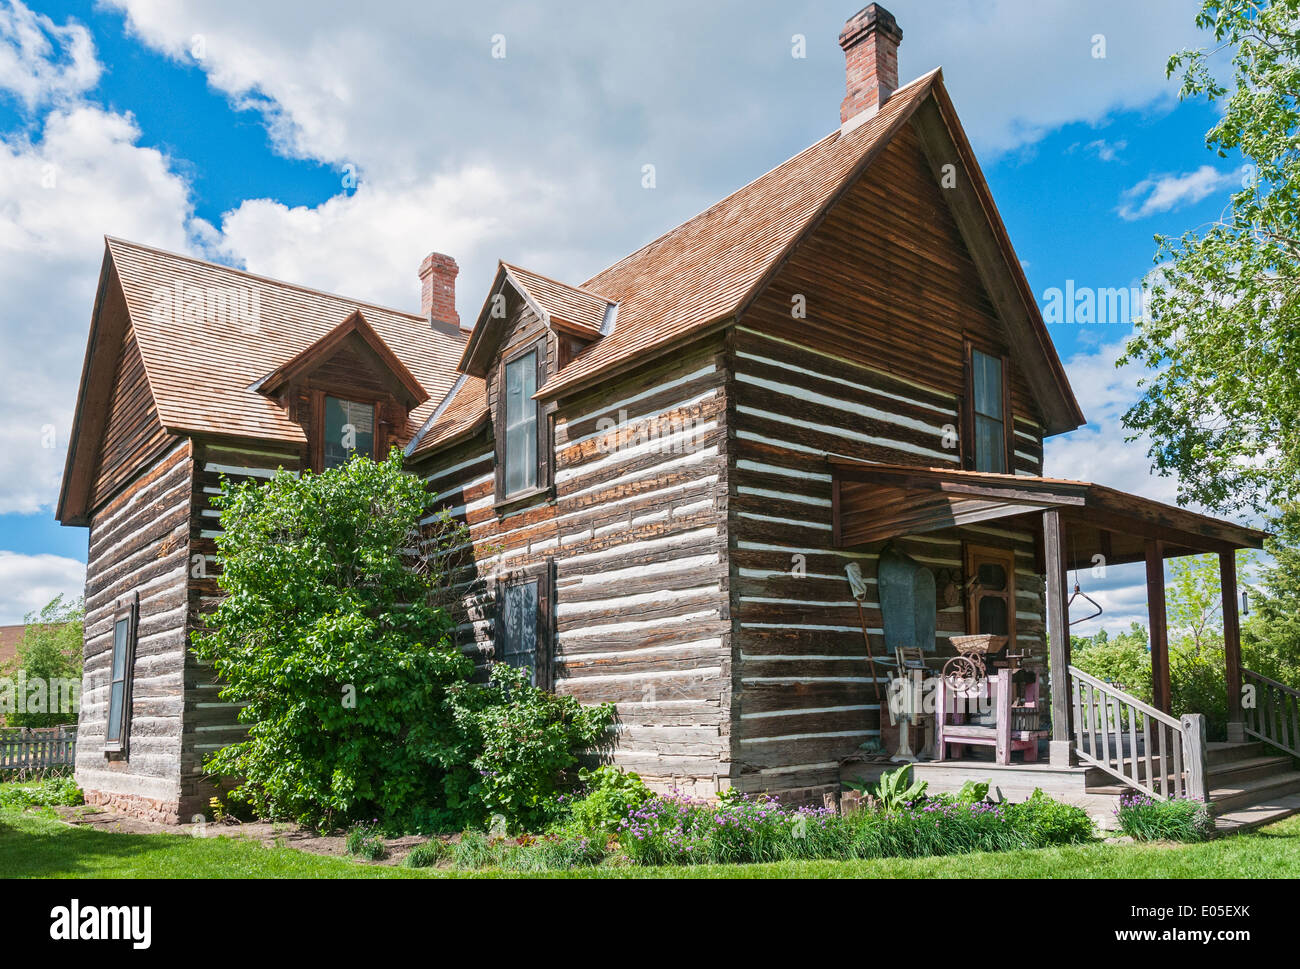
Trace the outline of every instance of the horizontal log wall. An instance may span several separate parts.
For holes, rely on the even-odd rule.
[[[194,446],[192,501],[189,532],[190,558],[188,601],[191,630],[207,628],[205,617],[215,609],[223,595],[218,584],[219,568],[216,540],[221,531],[219,511],[212,500],[221,493],[223,483],[264,482],[282,468],[296,473],[307,463],[303,450],[272,442],[196,440]],[[198,660],[187,648],[184,681],[184,744],[180,770],[180,788],[185,815],[209,814],[209,799],[218,790],[218,783],[203,771],[203,761],[216,750],[245,738],[247,727],[238,721],[239,705],[218,696],[221,685],[210,663]]]
[[[85,600],[85,660],[76,757],[76,778],[92,803],[106,804],[163,821],[176,821],[180,810],[179,766],[182,757],[183,695],[187,633],[188,546],[192,468],[190,443],[181,439],[154,464],[148,467],[91,516]],[[126,756],[106,756],[104,749],[110,681],[115,602],[134,592],[139,594],[139,615],[133,675],[129,749]]]
[[[667,360],[653,363],[581,397],[563,402],[553,415],[555,499],[500,517],[495,507],[492,432],[427,458],[416,469],[455,517],[469,526],[474,545],[473,561],[456,575],[458,635],[481,668],[493,659],[494,578],[550,559],[555,563],[557,615],[556,690],[587,703],[615,701],[619,718],[613,761],[661,788],[675,786],[708,794],[730,783],[729,690],[731,656],[725,547],[726,445],[725,349],[718,338]]]
[[[857,561],[869,586],[864,618],[875,658],[884,654],[881,612],[874,593],[877,561],[883,543],[837,551],[832,540],[831,475],[824,458],[830,453],[878,462],[959,469],[964,388],[963,349],[965,336],[1005,350],[1001,327],[914,135],[907,130],[888,148],[801,247],[733,332],[729,471],[734,752],[740,788],[809,800],[838,787],[840,762],[880,735],[881,710],[871,677],[859,614],[843,569]],[[962,582],[963,542],[1016,549],[1017,631],[1021,647],[1043,652],[1043,582],[1035,567],[1035,537],[1030,533],[994,523],[909,537],[893,545],[936,572],[941,593],[949,581]],[[1017,473],[1041,474],[1041,418],[1022,376],[1011,370]],[[964,603],[938,604],[936,653],[951,655],[950,637],[965,632]],[[877,669],[883,697],[888,671]]]

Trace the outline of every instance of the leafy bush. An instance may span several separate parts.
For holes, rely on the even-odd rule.
[[[372,861],[382,860],[388,856],[389,852],[381,834],[371,825],[355,825],[348,831],[345,841],[346,850],[351,854],[365,858]]]
[[[407,854],[402,863],[404,867],[413,868],[422,868],[435,866],[450,857],[451,852],[446,843],[439,839],[435,838],[416,846]]]
[[[626,773],[612,766],[603,765],[592,771],[584,768],[579,771],[579,778],[584,787],[584,795],[570,805],[570,823],[582,835],[593,839],[608,838],[616,834],[620,823],[630,812],[650,799],[653,795],[636,773]]]
[[[613,704],[585,706],[572,697],[552,694],[529,685],[529,671],[496,663],[487,684],[461,683],[448,690],[448,702],[457,736],[440,754],[447,773],[445,785],[448,805],[473,824],[482,824],[495,815],[501,816],[510,830],[542,830],[561,817],[565,808],[559,793],[569,786],[565,772],[577,764],[581,753],[606,741],[614,716]]]
[[[400,451],[382,463],[360,458],[320,474],[278,472],[268,483],[225,484],[217,500],[223,530],[217,540],[224,598],[210,619],[211,631],[194,634],[194,654],[213,663],[224,684],[221,697],[243,704],[239,718],[251,726],[246,740],[223,748],[206,761],[209,772],[241,780],[230,797],[248,801],[259,816],[288,818],[326,829],[372,817],[391,833],[448,830],[501,814],[512,828],[541,827],[557,812],[557,794],[569,785],[564,772],[604,736],[614,716],[612,706],[590,707],[531,687],[524,672],[500,666],[487,684],[469,682],[474,664],[451,642],[452,619],[434,603],[445,597],[445,552],[466,545],[463,527],[428,514],[435,499],[418,479],[402,471]]]
[[[219,583],[227,594],[211,617],[212,632],[194,634],[194,653],[213,662],[224,683],[222,698],[244,704],[239,718],[251,725],[247,740],[221,749],[206,762],[210,772],[245,779],[235,793],[257,805],[261,813],[325,827],[361,818],[380,817],[393,828],[420,830],[436,822],[443,797],[439,759],[455,726],[443,705],[447,688],[472,674],[471,662],[449,641],[450,619],[427,603],[435,576],[409,566],[413,535],[433,498],[418,479],[402,472],[400,452],[382,464],[359,458],[322,474],[278,472],[268,483],[226,484],[217,499],[223,532],[216,538],[222,567]]]
[[[1091,840],[1095,834],[1093,821],[1084,809],[1056,801],[1036,789],[1028,800],[1010,805],[1008,809],[1008,817],[1014,830],[1025,839],[1026,846],[1035,847],[1079,843]]]
[[[24,809],[28,807],[73,806],[84,804],[84,798],[80,789],[72,779],[67,777],[56,777],[31,785],[0,785],[0,808]]]
[[[1142,794],[1123,795],[1116,813],[1120,829],[1123,833],[1139,841],[1154,841],[1163,840],[1183,842],[1197,842],[1206,840],[1214,833],[1214,821],[1205,804],[1184,799],[1157,800]]]
[[[889,811],[898,810],[911,803],[923,799],[928,786],[926,781],[912,781],[912,766],[908,764],[894,771],[882,774],[875,789],[870,793],[882,810]]]

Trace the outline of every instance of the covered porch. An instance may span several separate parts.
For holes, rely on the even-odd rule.
[[[1228,743],[1247,741],[1247,721],[1242,708],[1243,680],[1235,551],[1261,547],[1265,533],[1087,482],[1046,478],[879,464],[831,456],[834,545],[847,550],[946,529],[1004,523],[1035,536],[1035,571],[1045,582],[1045,619],[1048,659],[1046,705],[1051,718],[1047,760],[1014,765],[1015,771],[1073,772],[1081,768],[1099,769],[1128,786],[1163,796],[1186,794],[1206,798],[1208,754],[1203,716],[1172,718],[1164,560],[1207,552],[1218,556],[1226,659],[1223,679],[1228,711]],[[1151,705],[1071,668],[1068,572],[1134,563],[1145,563],[1152,673]],[[967,574],[962,587],[969,597],[977,583]],[[957,766],[940,749],[940,758],[951,769]],[[996,630],[967,628],[972,635]],[[999,756],[998,767],[1013,766]]]

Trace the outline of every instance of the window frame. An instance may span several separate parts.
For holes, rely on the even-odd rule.
[[[549,371],[549,345],[545,334],[542,337],[522,345],[500,359],[496,378],[497,392],[492,414],[495,443],[495,502],[498,512],[507,511],[517,505],[550,493],[553,486],[552,475],[552,451],[551,410],[535,398],[537,441],[535,486],[510,494],[505,493],[506,465],[506,413],[507,367],[530,354],[535,354],[536,385],[539,389],[545,384]]]
[[[1014,418],[1011,401],[1011,360],[1005,352],[991,345],[967,336],[964,340],[964,403],[962,419],[962,466],[967,470],[977,470],[977,417],[975,405],[975,388],[974,355],[976,351],[1001,361],[1002,384],[1001,388],[1004,472],[983,472],[1015,474],[1014,453]]]
[[[367,405],[373,408],[372,450],[368,457],[373,460],[379,460],[384,434],[381,429],[385,423],[384,398],[377,398],[370,394],[354,394],[331,389],[315,388],[311,390],[311,443],[310,466],[317,474],[325,471],[324,454],[326,400],[331,398],[348,403]]]
[[[1017,641],[1016,604],[1017,599],[1016,564],[1015,549],[969,543],[963,543],[963,560],[965,572],[965,618],[968,636],[979,634],[979,603],[985,597],[1005,598],[1007,606],[1007,636],[1008,648],[1014,649]],[[986,563],[1001,565],[1007,574],[1007,589],[1003,592],[981,593],[976,584],[979,566]]]
[[[496,580],[494,593],[495,613],[493,636],[493,662],[505,662],[505,619],[504,612],[505,592],[508,587],[537,582],[536,649],[534,653],[534,681],[538,689],[554,692],[554,661],[556,632],[555,628],[554,575],[554,561],[548,558],[545,562],[517,569]]]
[[[126,755],[129,749],[135,656],[139,616],[139,592],[134,592],[116,601],[111,629],[108,676],[109,688],[105,720],[105,736],[104,755]],[[108,733],[113,713],[113,686],[118,680],[115,675],[116,663],[116,636],[118,624],[123,621],[127,622],[127,631],[123,648],[122,705],[117,736],[111,738]]]

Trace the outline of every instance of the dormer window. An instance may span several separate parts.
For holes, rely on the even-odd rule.
[[[539,364],[539,351],[535,348],[506,362],[503,369],[501,409],[504,415],[503,482],[503,497],[508,498],[535,490],[540,485],[539,464],[539,403],[532,397],[536,393]]]
[[[357,453],[370,458],[375,458],[375,405],[371,403],[362,403],[324,396],[324,410],[321,470],[326,470],[344,465]]]

